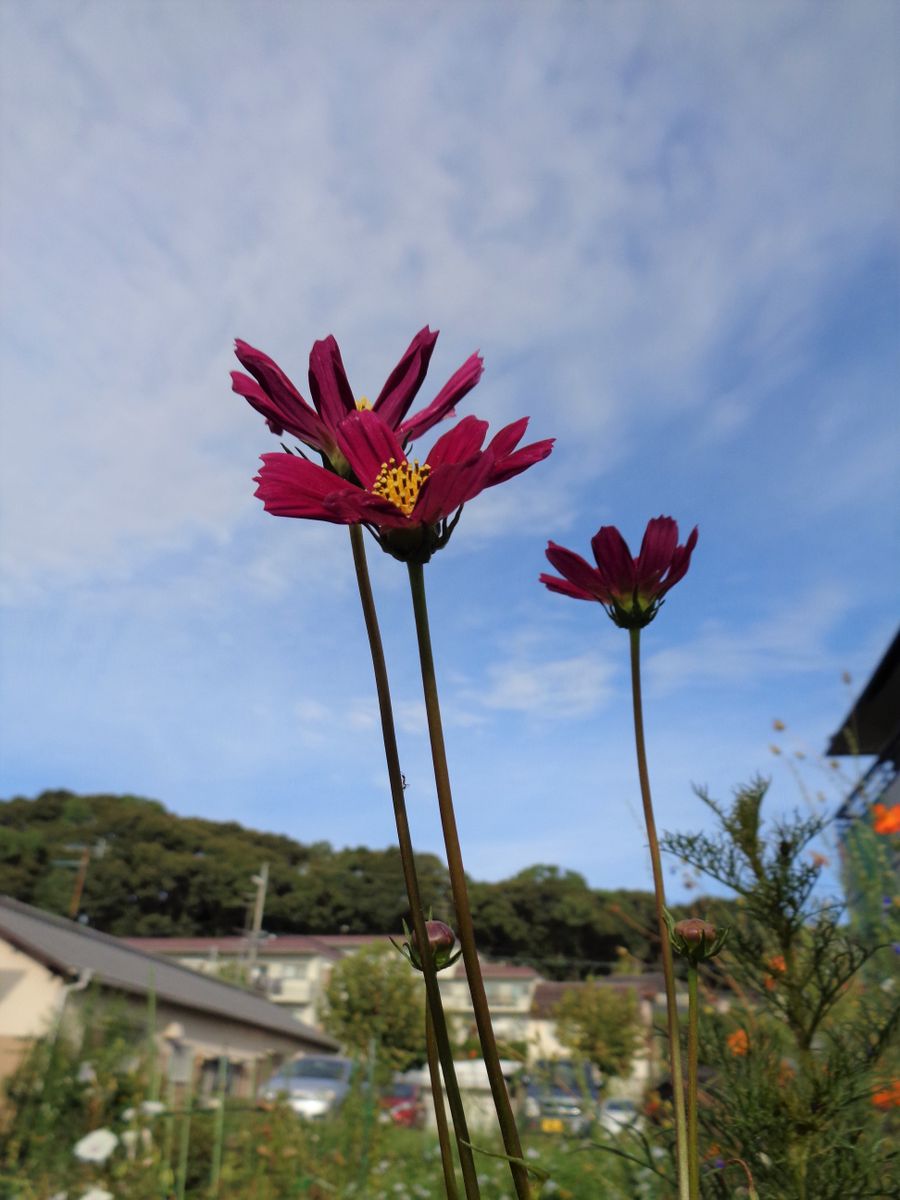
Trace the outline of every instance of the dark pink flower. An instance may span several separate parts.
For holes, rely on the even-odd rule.
[[[371,407],[363,397],[355,398],[347,378],[336,339],[331,335],[315,343],[309,357],[309,386],[313,404],[309,403],[272,359],[246,342],[236,340],[236,356],[251,376],[232,371],[233,389],[265,417],[271,431],[279,437],[286,431],[322,455],[335,471],[346,476],[348,466],[338,446],[337,427],[351,412],[372,407],[405,446],[451,414],[456,404],[478,383],[484,367],[479,354],[472,354],[447,382],[431,403],[407,420],[407,414],[422,385],[438,335],[426,326],[415,336]]]
[[[352,411],[335,429],[337,445],[356,479],[348,479],[299,457],[283,453],[264,454],[256,493],[268,512],[282,516],[309,518],[343,524],[365,524],[387,552],[404,561],[425,561],[449,539],[463,505],[482,491],[517,475],[552,452],[552,438],[517,449],[528,423],[526,417],[502,429],[483,450],[488,424],[469,415],[438,439],[423,464],[407,458],[397,435],[376,410]]]
[[[649,521],[638,557],[634,558],[617,528],[610,526],[602,526],[591,542],[596,568],[572,551],[550,541],[545,556],[564,578],[543,574],[539,578],[550,590],[578,599],[599,601],[618,625],[625,628],[639,628],[649,623],[655,616],[667,591],[686,574],[699,532],[695,526],[684,545],[678,545],[678,525],[671,517],[661,516]]]

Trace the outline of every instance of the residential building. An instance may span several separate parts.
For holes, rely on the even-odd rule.
[[[176,961],[158,958],[120,939],[6,897],[0,897],[0,1077],[12,1071],[35,1038],[78,1020],[89,1000],[117,998],[138,1038],[146,1039],[151,1029],[166,1072],[176,1082],[185,1082],[188,1071],[197,1070],[202,1082],[214,1079],[223,1057],[228,1065],[229,1091],[248,1093],[261,1072],[272,1072],[280,1062],[299,1053],[336,1053],[338,1043],[252,991],[199,974]]]
[[[859,762],[858,778],[836,813],[840,840],[844,889],[857,932],[868,942],[897,941],[900,928],[897,905],[893,903],[900,864],[896,835],[900,830],[900,634],[899,630],[837,731],[831,737],[826,751],[830,758],[851,758]]]

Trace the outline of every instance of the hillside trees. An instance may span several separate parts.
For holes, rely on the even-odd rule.
[[[270,933],[398,933],[408,912],[399,854],[395,846],[381,851],[359,846],[335,850],[328,842],[300,843],[286,836],[249,830],[237,824],[175,816],[155,801],[129,795],[80,795],[56,789],[32,799],[18,798],[0,803],[0,891],[49,911],[66,915],[72,898],[80,847],[103,848],[103,854],[92,853],[80,905],[81,918],[100,930],[123,936],[228,936],[248,929],[254,892],[252,879],[264,861],[270,865],[263,929]],[[652,899],[647,893],[592,890],[579,873],[537,864],[502,882],[472,883],[471,898],[481,951],[490,956],[535,966],[548,979],[571,979],[609,972],[622,947],[647,964],[654,960]],[[446,869],[437,855],[423,853],[416,856],[423,898],[436,917],[454,923]]]

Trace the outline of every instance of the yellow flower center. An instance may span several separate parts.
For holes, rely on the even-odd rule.
[[[422,486],[430,473],[430,467],[427,463],[420,467],[418,460],[407,461],[397,464],[395,459],[391,458],[388,462],[383,464],[371,488],[373,493],[389,501],[408,516],[412,513]]]
[[[364,396],[360,396],[356,402],[356,409],[359,411],[371,410],[373,406],[369,400]]]

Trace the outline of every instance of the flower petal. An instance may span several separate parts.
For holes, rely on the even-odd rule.
[[[325,504],[326,497],[338,493],[362,493],[357,486],[318,465],[294,455],[281,453],[268,453],[261,456],[263,467],[254,481],[258,486],[255,495],[263,501],[266,511],[277,515],[331,521],[336,520]]]
[[[440,519],[451,515],[457,509],[480,493],[487,486],[494,463],[493,456],[486,452],[477,455],[462,463],[443,463],[433,469],[421,490],[411,518],[415,523],[433,524]]]
[[[406,461],[402,448],[393,432],[373,409],[353,412],[341,422],[337,430],[338,444],[365,489],[370,489],[384,464],[393,459],[398,464]]]
[[[383,528],[403,528],[410,524],[409,518],[399,509],[388,500],[361,490],[352,493],[347,491],[334,492],[325,499],[325,506],[332,515],[331,519],[344,524],[352,524],[362,522],[370,523]]]
[[[392,371],[374,404],[373,408],[392,429],[397,429],[424,381],[439,331],[432,332],[427,325],[417,333],[397,365]]]
[[[405,444],[420,437],[444,418],[451,415],[456,405],[479,381],[483,372],[483,361],[479,354],[475,353],[454,373],[431,403],[399,427],[398,431],[401,441]]]
[[[237,358],[254,379],[260,384],[274,411],[280,415],[280,424],[306,442],[306,432],[323,431],[325,427],[315,410],[310,406],[280,367],[267,355],[240,339],[235,340],[235,351]],[[308,441],[310,445],[320,448],[318,442]],[[326,431],[326,438],[333,443]]]
[[[539,577],[539,581],[545,585],[551,591],[577,599],[592,601],[596,601],[597,597],[572,583],[564,579],[542,573]]]
[[[641,593],[649,594],[653,592],[663,573],[670,565],[677,545],[678,533],[677,523],[671,517],[661,516],[649,521],[642,541],[640,553],[635,564],[635,580],[637,589]]]
[[[447,463],[459,464],[466,461],[481,450],[488,428],[488,423],[470,415],[464,418],[456,425],[437,440],[428,455],[426,460],[432,469]]]
[[[634,591],[635,581],[634,562],[629,548],[616,527],[604,525],[590,541],[600,576],[611,594],[621,596],[629,595]]]
[[[488,486],[494,486],[507,480],[523,472],[531,466],[549,456],[553,448],[555,439],[545,439],[522,448],[506,456],[496,464]]]
[[[332,334],[324,339],[315,342],[310,354],[308,375],[311,395],[317,411],[332,429],[336,429],[341,420],[356,408],[354,397],[344,369],[338,344]]]
[[[600,572],[579,555],[570,550],[550,541],[545,552],[547,559],[566,580],[580,590],[605,603],[610,602],[611,598]]]
[[[529,421],[529,417],[524,417],[500,429],[489,443],[489,447],[494,453],[498,460],[510,454],[520,442],[527,428]]]
[[[255,410],[265,417],[272,432],[279,436],[286,430],[312,448],[325,451],[334,446],[334,441],[324,424],[315,412],[299,395],[293,400],[284,392],[277,401],[260,384],[241,372],[231,371],[233,390],[247,400]]]
[[[669,572],[658,591],[658,595],[662,595],[683,578],[689,567],[692,553],[697,543],[698,537],[698,529],[695,525],[684,546],[677,547],[672,556]]]

